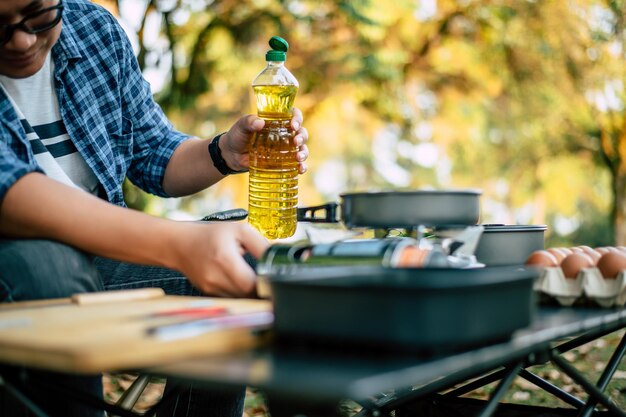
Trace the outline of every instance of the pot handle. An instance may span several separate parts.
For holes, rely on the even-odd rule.
[[[334,202],[316,206],[297,208],[297,220],[299,221],[315,223],[339,223],[338,214],[338,210],[339,204]],[[318,216],[318,212],[324,210],[323,217]]]
[[[202,218],[201,221],[237,221],[245,219],[249,213],[244,209],[238,208],[214,213],[208,215]]]

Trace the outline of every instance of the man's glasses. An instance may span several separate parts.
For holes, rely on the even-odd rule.
[[[62,0],[55,6],[49,7],[25,16],[20,22],[13,24],[0,24],[0,46],[9,42],[12,37],[14,32],[18,29],[30,34],[37,34],[51,29],[57,25],[62,18],[62,13],[64,8],[62,4]]]

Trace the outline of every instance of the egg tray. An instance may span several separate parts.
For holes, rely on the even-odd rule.
[[[582,269],[575,278],[566,278],[560,267],[550,267],[544,269],[534,284],[533,288],[535,292],[554,300],[563,306],[572,306],[590,301],[604,308],[620,307],[626,305],[626,271],[621,271],[616,278],[604,278],[597,267]]]

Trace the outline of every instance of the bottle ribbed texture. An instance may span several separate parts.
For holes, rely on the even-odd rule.
[[[249,187],[249,223],[269,239],[276,239],[289,237],[295,233],[297,222],[298,184],[298,164],[296,160],[296,148],[293,143],[294,131],[291,126],[291,111],[298,88],[296,79],[287,71],[282,62],[269,62],[265,70],[260,73],[252,84],[256,98],[258,115],[265,120],[265,127],[254,136],[250,152]]]

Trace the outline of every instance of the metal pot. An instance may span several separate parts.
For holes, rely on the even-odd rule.
[[[518,225],[488,224],[484,226],[484,230],[475,253],[477,260],[489,266],[510,265],[520,265],[524,264],[529,255],[534,251],[544,249],[544,233],[547,229],[547,225]]]
[[[278,339],[296,339],[299,343],[311,341],[317,346],[321,343],[340,344],[353,343],[361,349],[365,346],[409,351],[415,354],[441,354],[442,350],[459,350],[472,346],[483,345],[507,339],[516,330],[529,324],[534,309],[532,285],[538,273],[535,269],[508,267],[469,269],[438,269],[390,268],[368,265],[345,265],[292,270],[278,270],[269,277],[275,316],[275,329]]]
[[[449,225],[475,225],[478,221],[480,212],[479,199],[482,191],[476,190],[418,190],[416,191],[395,191],[348,193],[341,195],[341,210],[339,214],[338,203],[331,203],[319,206],[302,208],[298,209],[298,220],[313,222],[343,222],[347,228],[358,227],[383,228],[411,228],[421,225],[426,226]],[[319,218],[318,211],[323,211],[324,215]]]

